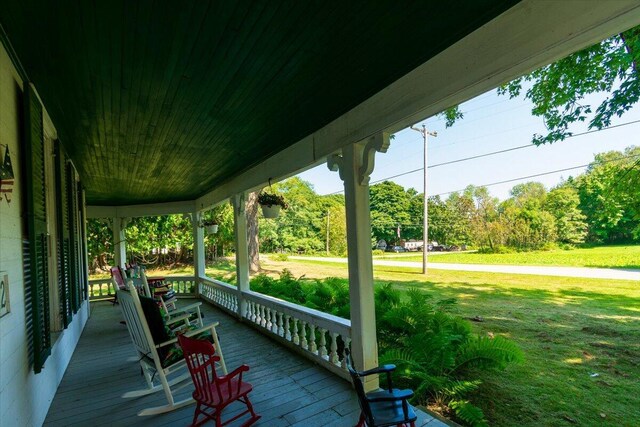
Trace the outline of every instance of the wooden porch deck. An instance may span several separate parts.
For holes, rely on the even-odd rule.
[[[128,360],[135,354],[125,326],[119,323],[122,318],[120,309],[107,302],[92,303],[92,314],[55,397],[45,421],[45,426],[147,426],[188,425],[192,420],[194,405],[161,415],[142,417],[136,415],[139,410],[165,402],[162,392],[136,399],[124,399],[120,397],[124,392],[145,386],[138,362]],[[205,323],[220,320],[219,335],[227,366],[232,369],[245,362],[252,368],[245,377],[255,388],[250,396],[256,411],[262,418],[255,426],[353,426],[357,421],[359,410],[355,394],[348,382],[283,347],[251,328],[204,302]],[[422,413],[416,426],[443,427],[441,422]],[[179,393],[187,397],[191,392],[193,387],[187,387]],[[232,425],[242,425],[241,419]]]

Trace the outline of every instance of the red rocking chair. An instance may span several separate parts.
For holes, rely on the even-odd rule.
[[[228,424],[247,414],[251,414],[251,418],[244,423],[242,427],[248,427],[260,419],[260,415],[256,415],[248,396],[252,389],[252,385],[242,381],[243,372],[249,371],[249,366],[243,365],[226,375],[218,376],[215,370],[215,362],[220,359],[215,353],[215,348],[211,343],[205,340],[199,340],[179,335],[178,340],[182,350],[195,387],[193,397],[197,405],[194,415],[192,426],[200,426],[210,419],[215,422],[216,427],[220,427]],[[246,410],[223,422],[221,418],[223,409],[235,401],[239,401],[248,406]],[[203,420],[197,421],[201,414],[205,416]],[[211,410],[207,413],[207,408]]]

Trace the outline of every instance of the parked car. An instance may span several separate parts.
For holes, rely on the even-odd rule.
[[[387,247],[386,251],[389,252],[401,253],[402,252],[407,252],[407,251],[404,247],[395,245],[397,246],[391,246]]]

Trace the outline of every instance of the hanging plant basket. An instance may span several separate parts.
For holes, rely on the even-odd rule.
[[[273,206],[265,205],[261,205],[262,210],[264,218],[270,218],[268,219],[278,218],[280,212],[281,206],[277,205],[271,205]]]
[[[262,192],[258,196],[258,202],[261,206],[264,218],[277,218],[279,215],[281,209],[287,209],[288,206],[284,199],[284,197],[280,195]]]
[[[208,234],[213,234],[217,233],[218,229],[218,224],[213,224],[205,226],[205,229]]]

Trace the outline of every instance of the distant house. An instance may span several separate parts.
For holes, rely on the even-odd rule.
[[[404,243],[403,247],[409,251],[420,251],[423,249],[424,243],[422,240],[418,241],[413,240],[409,240]]]

